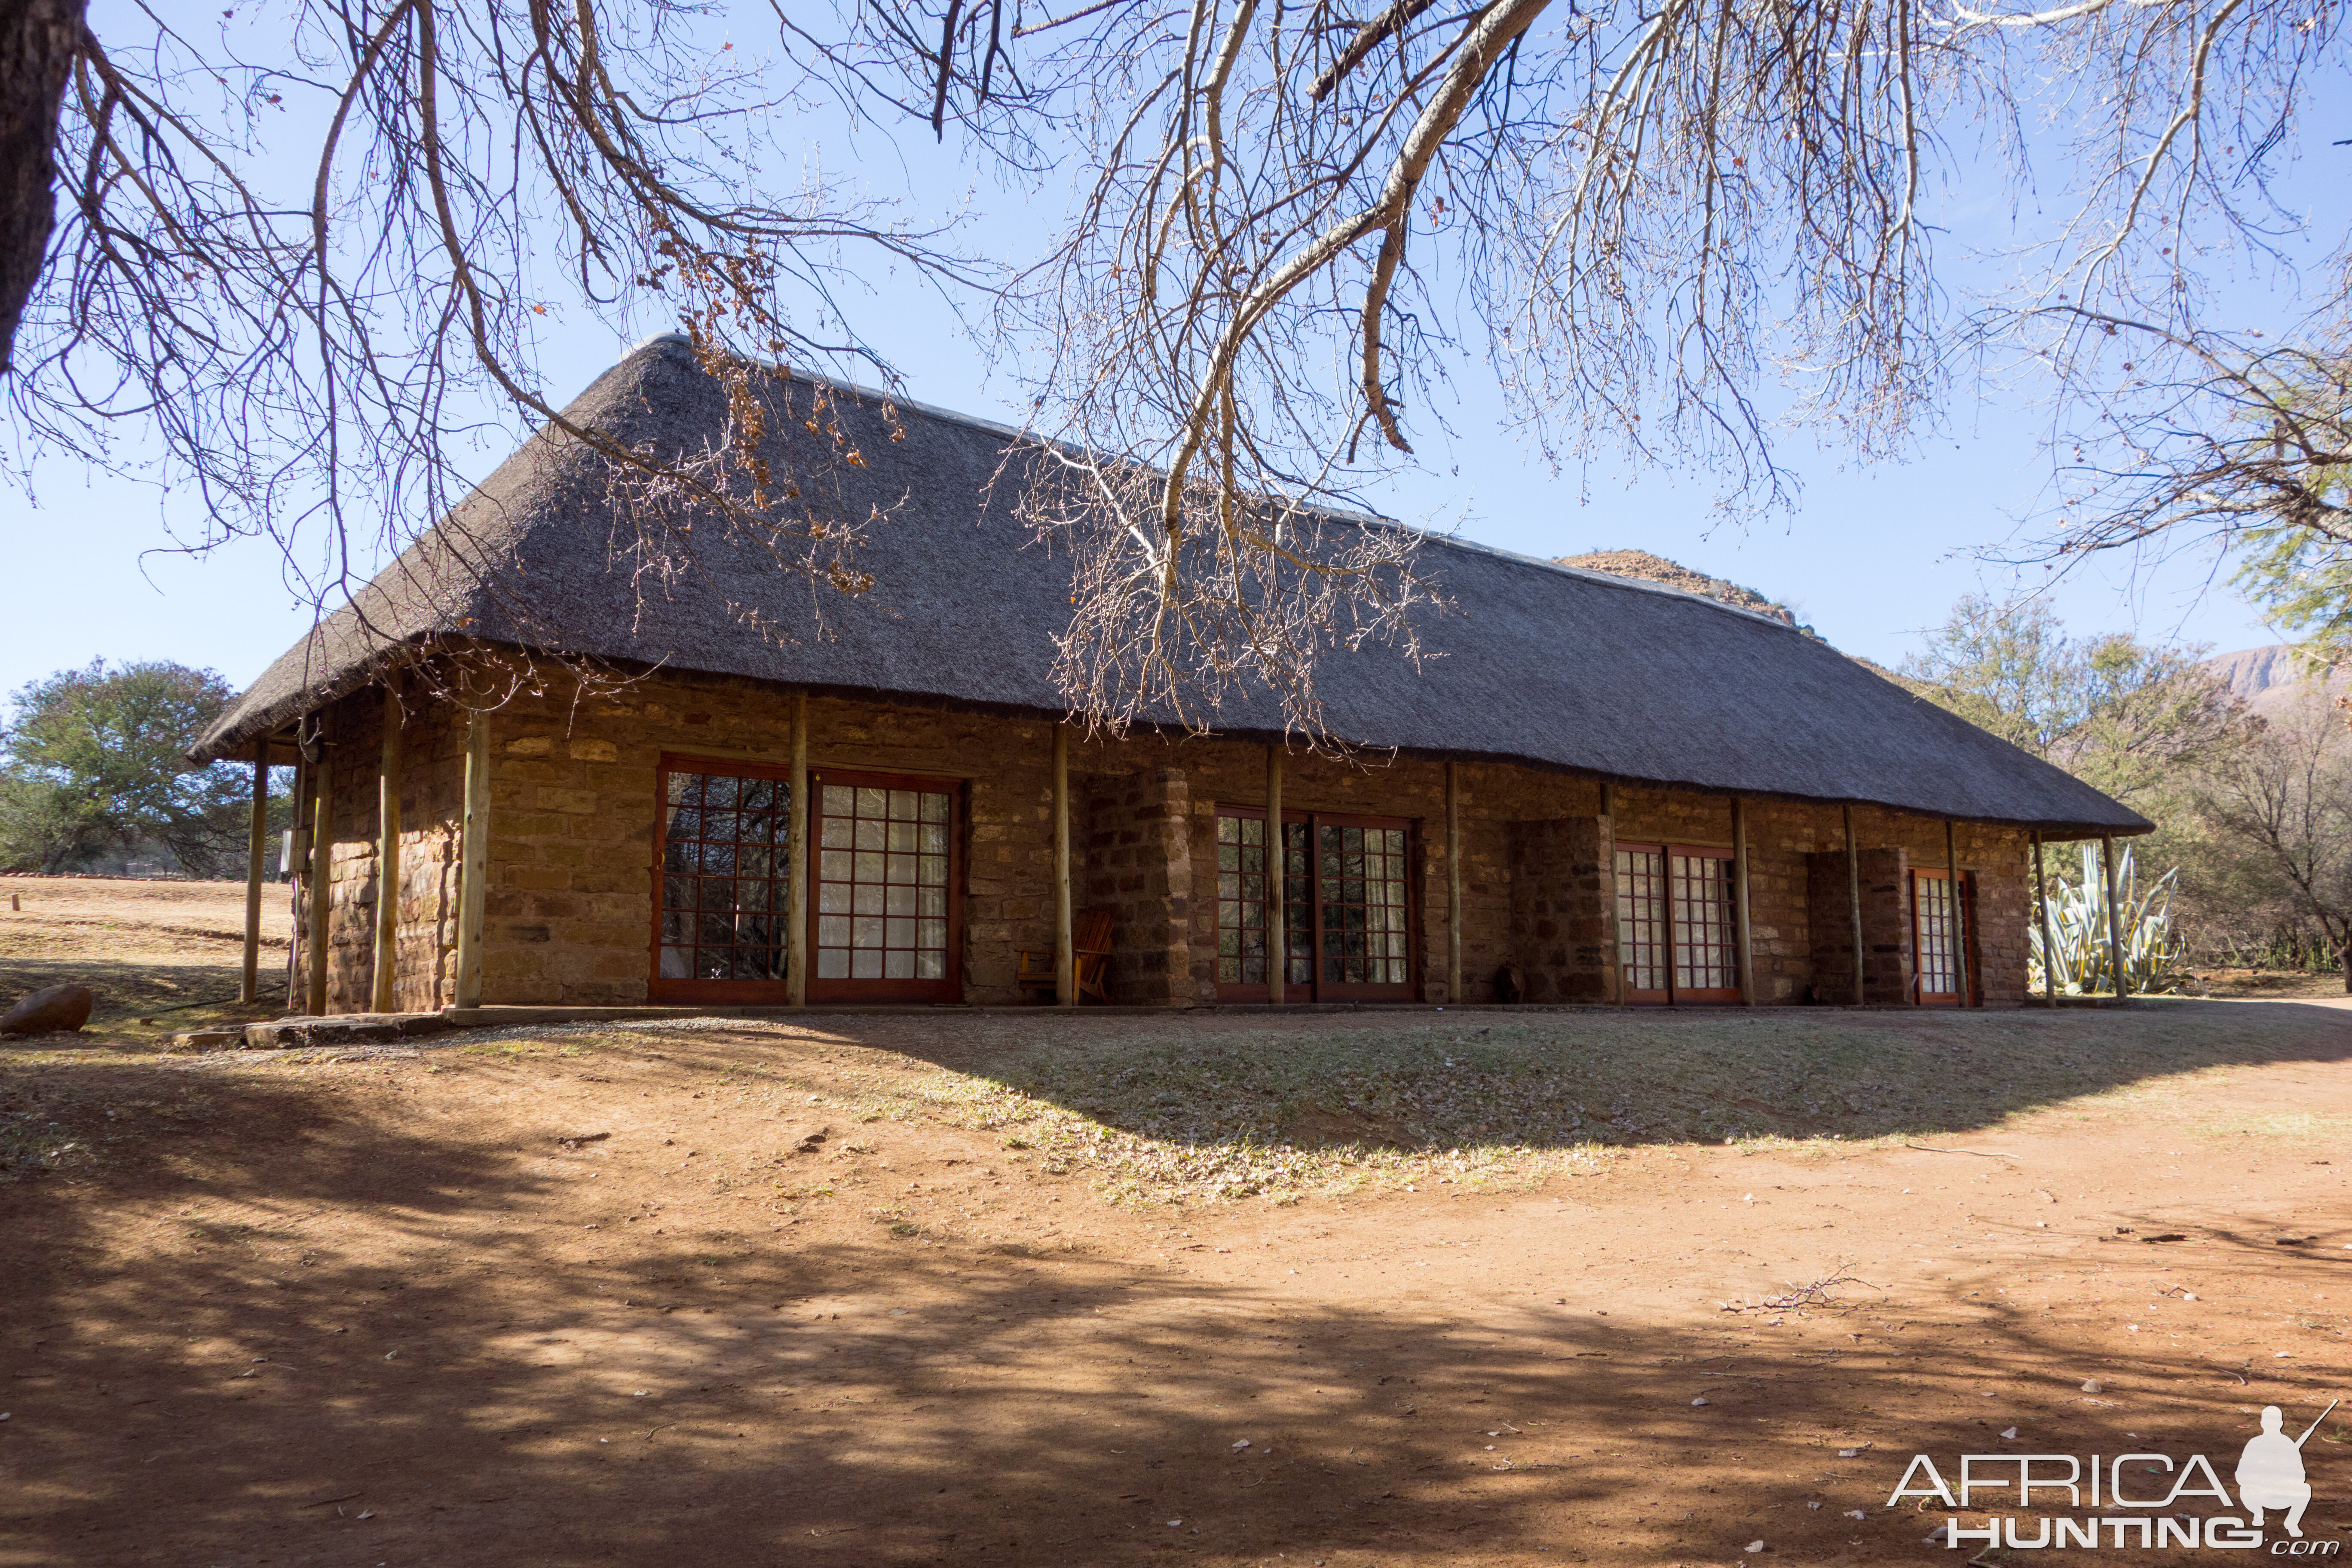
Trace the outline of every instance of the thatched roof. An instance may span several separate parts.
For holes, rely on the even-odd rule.
[[[700,572],[640,592],[615,545],[604,460],[565,440],[536,437],[359,596],[271,667],[199,742],[199,758],[228,756],[369,678],[387,647],[447,638],[517,643],[602,660],[866,694],[1053,714],[1064,710],[1050,679],[1054,635],[1068,616],[1067,558],[1036,543],[1011,510],[1025,458],[998,476],[1015,433],[985,421],[901,404],[904,440],[893,441],[873,396],[836,404],[867,466],[836,469],[845,515],[888,512],[856,555],[877,586],[854,600],[827,594],[824,633],[781,642],[745,626],[747,605],[790,630],[813,628],[811,592],[752,549],[698,543]],[[1455,607],[1422,628],[1429,657],[1417,670],[1391,653],[1326,654],[1318,675],[1329,730],[1349,742],[1425,756],[1500,760],[1692,790],[1863,804],[2069,833],[2147,831],[2146,821],[2090,787],[1900,689],[1780,622],[1687,594],[1432,536],[1419,561]],[[678,339],[644,343],[587,390],[569,411],[575,422],[671,450],[699,446],[722,426],[724,399]],[[1279,730],[1278,708],[1264,697],[1228,701],[1213,719],[1219,732],[1264,740]],[[771,422],[772,460],[809,468],[808,437],[797,420]],[[450,570],[460,554],[480,570]]]

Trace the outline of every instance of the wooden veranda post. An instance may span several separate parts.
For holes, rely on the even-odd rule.
[[[1057,1005],[1075,1006],[1077,1001],[1071,870],[1070,818],[1068,768],[1068,725],[1057,721],[1054,731],[1053,763],[1053,834],[1055,911],[1055,986]]]
[[[1461,1005],[1463,997],[1463,881],[1461,865],[1460,797],[1458,764],[1451,762],[1445,765],[1446,855],[1448,887],[1447,949],[1447,994],[1449,1004]]]
[[[486,886],[489,803],[488,715],[470,710],[467,715],[461,827],[459,900],[454,1000],[457,1007],[473,1008],[482,1005],[482,947],[487,900]]]
[[[310,771],[311,788],[306,958],[305,1015],[311,1016],[324,1016],[327,1006],[329,923],[331,895],[332,835],[331,767],[323,733],[313,743]]]
[[[1967,954],[1967,917],[1957,858],[1955,825],[1948,817],[1944,824],[1947,845],[1948,885],[1952,911],[1951,925],[1955,952],[1955,972],[1958,988],[1958,1005],[1965,1009],[1969,1004],[1969,974]]]
[[[1606,779],[1600,784],[1601,863],[1603,875],[1605,931],[1611,944],[1605,965],[1605,999],[1613,1004],[1622,1002],[1622,955],[1617,949],[1618,934],[1614,922],[1615,900],[1615,873],[1613,838],[1613,789]]]
[[[1282,826],[1284,746],[1279,742],[1267,748],[1267,787],[1265,852],[1266,895],[1265,904],[1267,927],[1268,1004],[1278,1005],[1284,1003],[1286,963],[1286,930],[1285,906],[1286,874],[1286,843]]]
[[[2055,973],[2055,948],[2047,904],[2042,835],[2036,830],[2032,836],[2033,873],[2037,920],[2042,941],[2045,1005],[2053,1008],[2058,1005]]]
[[[267,733],[256,742],[253,791],[248,839],[248,862],[239,1002],[249,1005],[257,999],[258,963],[268,804],[270,741]]]
[[[808,761],[809,749],[807,693],[802,689],[794,698],[789,785],[789,870],[787,952],[788,1001],[792,1006],[805,1006],[807,999],[808,950],[809,825],[811,820]]]
[[[1865,980],[1863,915],[1860,894],[1859,855],[1853,806],[1847,805],[1843,808],[1846,857],[1849,878],[1850,915],[1853,954],[1853,1005],[1862,1006],[1865,999]]]
[[[1735,796],[1730,798],[1733,848],[1732,880],[1733,913],[1738,985],[1741,1005],[1755,1005],[1751,952],[1747,817],[1742,798]]]
[[[400,824],[401,714],[396,676],[387,683],[383,704],[378,785],[377,885],[371,1011],[386,1014],[396,1010],[395,970],[401,881],[399,867]]]
[[[2125,973],[2115,866],[2115,847],[2113,835],[2104,835],[2101,839],[2102,849],[2101,859],[2108,932],[2112,981],[2116,1000],[2120,1002],[2127,997],[2127,984]]]

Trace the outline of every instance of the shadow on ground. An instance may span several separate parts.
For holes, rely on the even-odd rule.
[[[2078,1396],[2086,1352],[2048,1318],[1961,1293],[1815,1315],[1776,1331],[1738,1318],[1717,1329],[1646,1325],[1535,1301],[1523,1308],[1321,1307],[1093,1258],[1040,1263],[942,1248],[630,1229],[624,1243],[561,1213],[552,1156],[361,1115],[304,1079],[178,1064],[50,1061],[10,1073],[0,1110],[104,1149],[105,1160],[0,1186],[0,1311],[8,1358],[0,1563],[1092,1563],[1141,1559],[1729,1563],[1755,1538],[1789,1562],[1875,1563],[1912,1552],[1929,1521],[1880,1510],[1908,1453],[1987,1451],[2009,1423],[2063,1451],[2230,1449],[2249,1403],[2295,1397],[2306,1373],[2211,1363],[2158,1349],[2096,1361],[2112,1399]],[[2342,1018],[2311,1018],[2301,1044],[2265,1011],[2198,1056],[2166,1032],[2128,1058],[2129,1020],[1944,1020],[1870,1031],[1893,1055],[1840,1090],[1824,1079],[1866,1036],[1847,1023],[1640,1021],[1656,1038],[1614,1081],[1723,1072],[1701,1105],[1745,1092],[1744,1053],[1801,1052],[1823,1108],[1851,1104],[1878,1130],[1958,1130],[2062,1092],[2217,1064],[2341,1058]],[[1567,1063],[1586,1037],[1566,1020],[1413,1044],[1502,1073],[1522,1049]],[[1931,1120],[1905,1108],[1933,1090],[1939,1047],[1948,1094],[1958,1070],[2032,1050],[2048,1065],[2032,1091],[1993,1084]],[[2326,1278],[2328,1260],[2250,1245],[2237,1268],[2245,1281]],[[669,1037],[674,1055],[740,1053],[717,1034]],[[1066,1024],[1040,1023],[1046,1051],[1082,1054]],[[1230,1030],[1234,1058],[1266,1053]]]
[[[2148,1001],[2125,1009],[1838,1013],[1790,1008],[1669,1015],[1613,1012],[1410,1014],[1381,1023],[1358,1016],[1262,1018],[1225,1014],[1159,1019],[1063,1014],[950,1016],[940,1020],[826,1015],[801,1022],[662,1031],[661,1050],[722,1072],[753,1064],[787,1075],[811,1058],[810,1041],[845,1044],[973,1076],[1094,1125],[1177,1146],[1349,1145],[1369,1149],[1439,1150],[1508,1145],[1558,1148],[1778,1138],[1856,1140],[1954,1135],[2057,1104],[2130,1092],[2153,1080],[2233,1068],[2352,1058],[2352,1010],[2302,1004]]]

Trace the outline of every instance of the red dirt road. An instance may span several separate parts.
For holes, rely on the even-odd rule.
[[[462,1046],[333,1062],[26,1053],[4,1064],[0,1109],[102,1155],[0,1185],[0,1564],[1865,1564],[1963,1560],[1921,1542],[1941,1512],[1883,1507],[1912,1454],[2206,1452],[2223,1474],[2268,1403],[2297,1431],[2347,1387],[2352,1011],[2305,1007],[2306,1044],[2277,1059],[2152,1080],[1919,1141],[1978,1154],[1811,1142],[1769,1148],[1645,1144],[1529,1191],[1433,1190],[1172,1208],[1118,1206],[985,1132],[939,1123],[845,1121],[845,1063],[947,1057],[954,1025],[914,1019],[627,1041],[578,1055],[467,1053]],[[2309,1442],[2309,1539],[2340,1541],[2352,1522],[2352,1424],[2342,1410]],[[1826,1307],[1766,1309],[1764,1299],[1842,1274]],[[2209,1004],[2218,1028],[2293,1004]],[[820,1152],[790,1152],[817,1126],[833,1128]]]

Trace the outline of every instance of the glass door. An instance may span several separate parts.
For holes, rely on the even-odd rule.
[[[1286,812],[1283,831],[1285,998],[1289,1001],[1411,1000],[1414,990],[1416,948],[1413,940],[1413,827],[1404,819]],[[1268,935],[1268,889],[1274,871],[1263,807],[1220,805],[1216,819],[1218,878],[1216,981],[1221,1000],[1265,1001],[1274,949]]]
[[[654,973],[648,994],[656,1001],[787,1002],[786,941],[790,882],[790,788],[787,771],[728,761],[664,757],[657,776],[660,806],[656,823]]]
[[[814,856],[810,1000],[890,1002],[961,1001],[961,787],[938,779],[826,771],[811,774]]]
[[[1915,963],[1914,1001],[1922,1005],[1960,1005],[1959,944],[1963,939],[1965,884],[1956,900],[1954,885],[1948,871],[1914,868],[1911,873]]]
[[[1622,1000],[1633,1005],[1736,1004],[1739,999],[1730,859],[1727,850],[1683,845],[1622,843],[1615,846],[1613,867],[1619,931]]]

